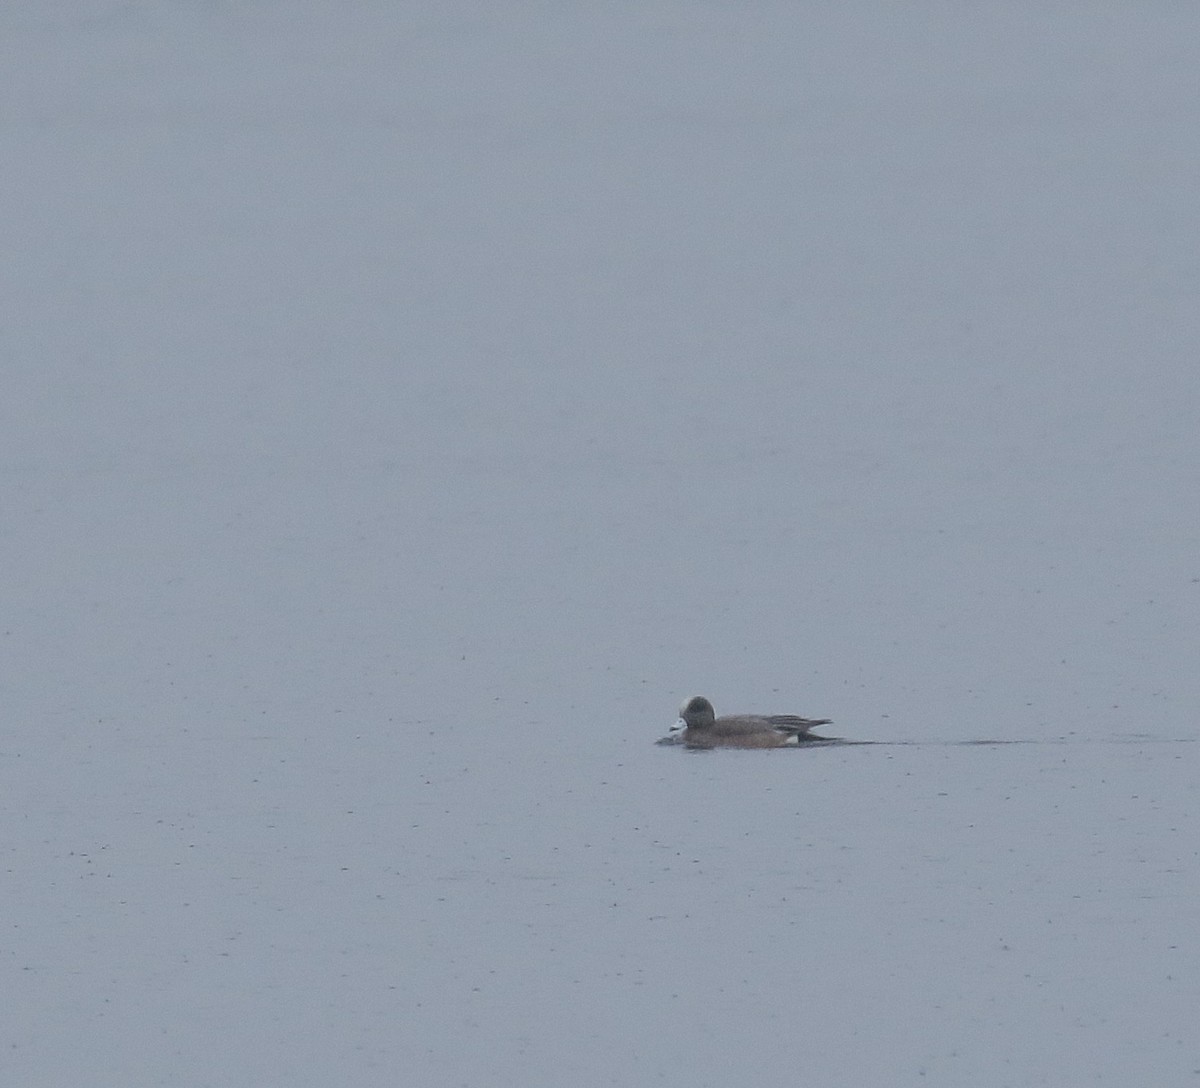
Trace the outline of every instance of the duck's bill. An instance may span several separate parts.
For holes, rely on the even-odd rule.
[[[654,743],[661,745],[675,745],[684,743],[684,732],[686,725],[681,718],[669,729],[667,734]]]

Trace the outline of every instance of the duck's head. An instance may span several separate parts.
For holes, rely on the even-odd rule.
[[[680,706],[679,717],[688,728],[705,728],[711,726],[715,719],[714,709],[710,701],[702,696],[692,696]]]

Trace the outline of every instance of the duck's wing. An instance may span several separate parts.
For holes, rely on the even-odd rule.
[[[807,732],[811,728],[826,724],[831,724],[832,719],[812,719],[791,715],[778,715],[765,718],[766,722],[773,728],[783,732],[799,734]]]
[[[716,718],[710,727],[704,731],[720,737],[742,738],[756,734],[769,736],[775,728],[768,717],[757,715],[730,715]]]

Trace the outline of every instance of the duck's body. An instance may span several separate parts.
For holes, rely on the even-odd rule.
[[[817,740],[822,738],[808,736],[809,730],[816,726],[830,723],[831,719],[811,719],[790,715],[734,715],[717,717],[708,698],[697,696],[686,701],[680,708],[680,718],[683,724],[683,744],[695,748],[734,747],[743,748],[771,748],[797,745],[807,740]]]

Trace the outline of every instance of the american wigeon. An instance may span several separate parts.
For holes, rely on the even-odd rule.
[[[830,723],[831,719],[810,719],[788,715],[773,716],[753,715],[736,715],[716,717],[711,703],[706,697],[694,696],[683,703],[679,713],[683,725],[682,738],[685,745],[695,748],[732,747],[747,748],[768,748],[797,745],[807,740],[819,740],[824,738],[807,736],[812,727]]]

